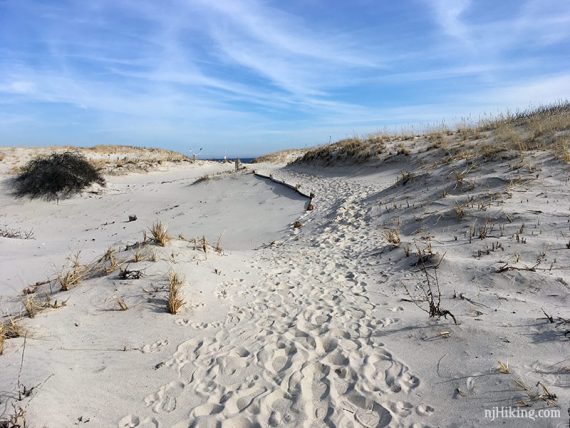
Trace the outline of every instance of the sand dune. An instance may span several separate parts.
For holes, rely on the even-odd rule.
[[[82,248],[87,260],[97,259],[112,245],[118,266],[109,274],[92,275],[70,290],[50,296],[67,304],[19,321],[29,332],[26,338],[7,339],[0,374],[1,389],[15,394],[24,386],[35,389],[23,401],[12,400],[31,426],[68,426],[79,425],[132,427],[365,426],[560,426],[567,421],[565,405],[569,399],[569,276],[568,167],[550,153],[539,150],[525,156],[525,167],[512,168],[519,158],[498,158],[471,168],[465,159],[441,164],[434,152],[425,151],[428,141],[406,141],[410,154],[397,154],[399,142],[387,143],[388,160],[322,166],[260,163],[254,168],[314,194],[315,210],[305,211],[307,201],[289,189],[241,172],[194,184],[198,177],[232,168],[218,164],[186,165],[167,171],[110,178],[108,188],[60,202],[13,200],[4,186],[0,213],[14,228],[34,230],[35,240],[0,238],[2,270],[2,307],[7,315],[23,300],[19,290],[51,275],[50,264],[59,267],[69,253]],[[531,410],[562,410],[559,418],[492,420],[484,414],[498,405]],[[425,273],[437,275],[442,307],[457,319],[427,316]],[[176,316],[166,312],[169,271],[184,277],[181,295],[186,304]],[[142,232],[158,219],[166,225],[173,239],[164,247],[142,240]],[[40,285],[34,295],[39,299],[58,283]],[[121,269],[140,273],[138,280],[121,276]],[[138,214],[137,222],[127,222],[128,214]],[[218,235],[222,234],[221,248],[215,249]],[[104,259],[96,270],[110,265]]]

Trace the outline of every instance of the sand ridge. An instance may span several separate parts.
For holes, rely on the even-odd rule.
[[[281,226],[269,224],[273,231],[254,245],[238,245],[216,253],[213,238],[205,251],[193,236],[177,237],[187,224],[169,210],[161,213],[174,238],[165,248],[146,243],[141,249],[150,255],[127,265],[144,273],[140,280],[121,280],[116,273],[87,281],[63,295],[70,300],[64,308],[47,310],[22,323],[30,329],[22,380],[25,385],[41,385],[25,409],[31,424],[63,427],[87,419],[99,426],[141,427],[192,426],[367,426],[496,426],[497,421],[486,420],[484,411],[498,405],[536,409],[560,409],[569,400],[568,339],[561,319],[568,319],[569,250],[565,246],[567,235],[568,172],[556,161],[542,153],[532,158],[532,168],[513,170],[506,159],[467,173],[461,186],[452,177],[457,165],[415,166],[415,173],[404,184],[401,171],[412,169],[406,156],[397,157],[380,169],[374,164],[333,168],[287,167],[263,164],[254,168],[314,195],[315,210],[304,211],[305,201],[290,199],[282,206],[282,189],[269,188],[276,199],[273,217],[282,209]],[[429,318],[415,303],[423,278],[416,251],[426,250],[437,262],[443,305],[459,320]],[[185,308],[175,316],[165,313],[168,273],[174,271],[184,277]],[[15,390],[23,340],[11,339],[2,361],[9,368],[0,375],[5,389]],[[125,178],[146,183],[150,189],[164,189],[162,174]],[[267,196],[258,189],[243,200],[246,205],[255,204],[262,216]],[[137,249],[118,246],[118,256],[132,260]],[[401,243],[388,243],[386,230],[399,230]],[[535,420],[506,421],[509,426],[535,426]],[[189,189],[209,192],[217,183],[201,183]],[[558,426],[564,418],[541,419],[542,426]],[[213,211],[225,210],[223,198],[214,198]],[[117,298],[124,299],[129,309],[117,311]],[[456,204],[463,204],[467,217],[458,217]],[[549,323],[542,310],[556,318]],[[286,210],[293,203],[296,213]]]

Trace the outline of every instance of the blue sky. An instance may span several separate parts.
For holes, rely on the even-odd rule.
[[[445,122],[451,126],[463,118],[476,119],[482,115],[570,98],[570,0],[489,1],[485,0],[404,0],[400,1],[362,0],[290,0],[286,1],[230,0],[0,0],[0,145],[125,144],[165,147],[186,152],[203,147],[203,156],[245,156],[286,148],[320,144],[358,134]]]

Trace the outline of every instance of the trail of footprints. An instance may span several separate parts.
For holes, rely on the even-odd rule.
[[[364,219],[358,213],[358,198],[366,196],[365,192],[357,196],[349,196],[317,226],[322,233],[294,239],[284,246],[262,250],[256,263],[272,268],[264,271],[265,279],[250,291],[256,298],[246,306],[233,308],[214,334],[182,342],[162,369],[171,371],[173,379],[143,401],[153,413],[144,419],[128,415],[119,422],[121,427],[160,426],[161,413],[174,415],[180,426],[207,427],[292,426],[340,426],[347,427],[422,426],[413,423],[434,412],[428,404],[420,402],[415,391],[421,380],[382,344],[382,329],[398,320],[390,317],[378,319],[371,315],[372,305],[366,296],[366,277],[359,275],[356,253],[361,253],[363,248],[353,249],[356,240],[361,242],[369,236]],[[200,325],[181,319],[177,323],[199,329]],[[321,211],[328,209],[325,198]],[[355,189],[346,188],[347,195]],[[390,315],[398,315],[395,309]]]

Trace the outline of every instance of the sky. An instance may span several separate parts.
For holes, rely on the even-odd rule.
[[[121,144],[162,147],[207,157],[250,156],[281,149],[319,145],[347,137],[388,130],[418,129],[443,123],[452,126],[460,121],[570,99],[570,0],[348,0],[0,0],[0,146]]]

